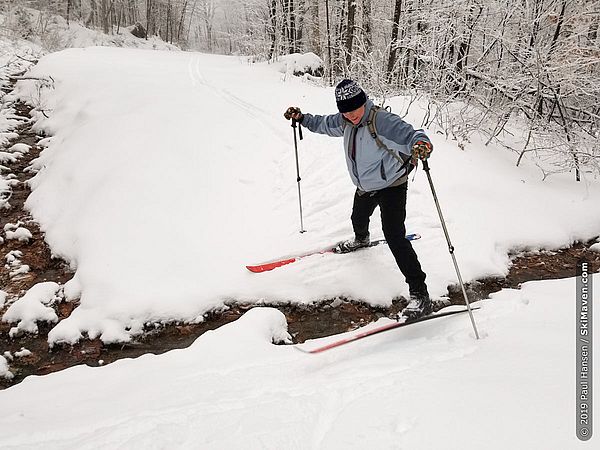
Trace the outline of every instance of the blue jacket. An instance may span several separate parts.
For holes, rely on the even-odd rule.
[[[354,125],[339,113],[325,116],[304,114],[301,124],[311,131],[335,137],[344,137],[344,147],[347,165],[352,181],[360,190],[368,192],[382,189],[392,185],[407,174],[407,168],[400,170],[402,164],[384,149],[379,147],[370,132],[367,122],[370,110],[374,106],[372,100],[367,100],[365,107],[365,113],[358,125]],[[399,153],[404,160],[411,156],[412,146],[418,141],[431,142],[423,130],[416,130],[398,116],[381,108],[377,113],[375,123],[378,137],[388,148]]]

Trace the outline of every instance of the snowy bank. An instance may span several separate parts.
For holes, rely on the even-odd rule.
[[[342,296],[388,306],[394,297],[407,294],[407,288],[389,250],[383,246],[347,255],[319,255],[265,274],[249,274],[244,265],[325,246],[351,235],[350,214],[354,189],[347,174],[340,140],[307,133],[299,145],[306,233],[298,234],[298,206],[292,130],[281,114],[289,105],[298,105],[306,112],[327,113],[336,111],[332,89],[322,88],[293,77],[284,77],[268,64],[249,66],[232,57],[176,52],[151,52],[127,49],[91,48],[67,50],[44,57],[30,74],[39,77],[53,76],[54,88],[41,89],[41,101],[49,118],[35,110],[36,128],[54,136],[33,166],[38,170],[27,205],[40,225],[54,253],[67,259],[77,271],[67,290],[81,294],[81,304],[68,319],[59,322],[50,335],[51,342],[75,342],[85,333],[108,342],[130,339],[147,321],[200,320],[205,312],[231,302],[312,302]],[[600,235],[600,187],[597,182],[575,183],[570,176],[557,175],[543,182],[531,161],[515,168],[513,155],[475,139],[464,151],[432,130],[427,130],[435,145],[430,167],[465,280],[507,274],[509,263],[507,252],[513,249],[555,248]],[[430,294],[443,295],[456,278],[425,174],[419,170],[409,188],[407,230],[424,236],[414,244],[428,278]],[[19,82],[16,94],[27,101],[38,95],[34,82]],[[371,231],[374,238],[381,236],[379,216],[374,214]],[[419,125],[422,111],[416,106],[406,120]],[[395,111],[401,111],[405,99],[395,98],[389,101]]]
[[[413,450],[444,449],[590,449],[597,438],[581,443],[575,436],[575,362],[574,279],[526,283],[521,290],[504,290],[479,303],[483,307],[475,313],[484,339],[475,340],[466,315],[440,319],[382,334],[320,355],[306,355],[290,347],[271,344],[286,339],[285,320],[280,312],[267,308],[253,309],[237,321],[200,337],[190,348],[157,356],[149,354],[134,360],[122,360],[101,368],[80,366],[42,377],[29,377],[20,384],[1,392],[0,446],[7,449],[111,448],[248,449],[380,449],[405,448]],[[304,343],[306,348],[327,342],[335,337]],[[595,290],[594,303],[600,302],[600,290]],[[600,321],[600,308],[595,309],[594,321]],[[56,414],[57,405],[69,415]],[[594,283],[599,286],[600,274],[595,274]],[[600,343],[599,334],[595,332],[596,349]]]

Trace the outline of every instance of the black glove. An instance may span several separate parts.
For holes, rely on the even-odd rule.
[[[300,108],[296,107],[290,107],[285,111],[284,116],[287,120],[293,119],[300,123],[301,123],[303,118],[303,114],[301,112]]]

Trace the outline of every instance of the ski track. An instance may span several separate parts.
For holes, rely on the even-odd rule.
[[[193,72],[190,68],[190,76],[192,79],[192,86],[196,88],[203,86],[215,93],[226,103],[234,106],[246,114],[251,120],[256,120],[269,131],[269,134],[276,134],[282,141],[286,140],[282,132],[280,127],[276,127],[272,125],[271,117],[271,113],[250,102],[244,100],[226,88],[218,85],[213,81],[209,81],[206,76],[202,71],[201,66],[201,61],[199,55],[190,57],[189,67],[194,67]]]

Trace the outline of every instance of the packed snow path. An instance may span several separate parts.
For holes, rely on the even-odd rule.
[[[351,235],[350,212],[354,189],[347,174],[340,140],[306,133],[299,145],[306,232],[300,236],[292,130],[281,114],[291,104],[313,113],[335,113],[333,91],[278,71],[274,65],[250,65],[237,58],[190,53],[98,48],[68,50],[45,56],[29,75],[55,79],[53,88],[43,88],[39,97],[35,81],[20,81],[16,94],[38,105],[37,128],[53,136],[33,168],[41,169],[32,182],[33,191],[27,203],[53,251],[76,267],[76,276],[64,287],[67,298],[81,298],[81,304],[68,319],[59,322],[49,335],[50,342],[75,342],[84,334],[110,342],[129,340],[147,321],[201,320],[204,312],[230,302],[310,302],[341,296],[378,304],[387,304],[408,290],[388,248],[383,247],[349,255],[317,256],[267,274],[250,274],[243,265],[320,247]],[[433,130],[427,130],[436,147],[431,162],[432,173],[465,280],[507,272],[507,250],[516,247],[556,247],[598,235],[600,186],[574,183],[569,174],[541,182],[539,173],[528,161],[516,169],[513,155],[474,139],[465,152]],[[420,170],[409,191],[407,230],[424,236],[415,246],[427,275],[431,295],[441,295],[456,279],[425,176]],[[406,119],[419,126],[421,112],[417,106]],[[382,236],[377,213],[372,222],[373,237]],[[395,112],[403,110],[404,100],[397,97],[390,102]]]

